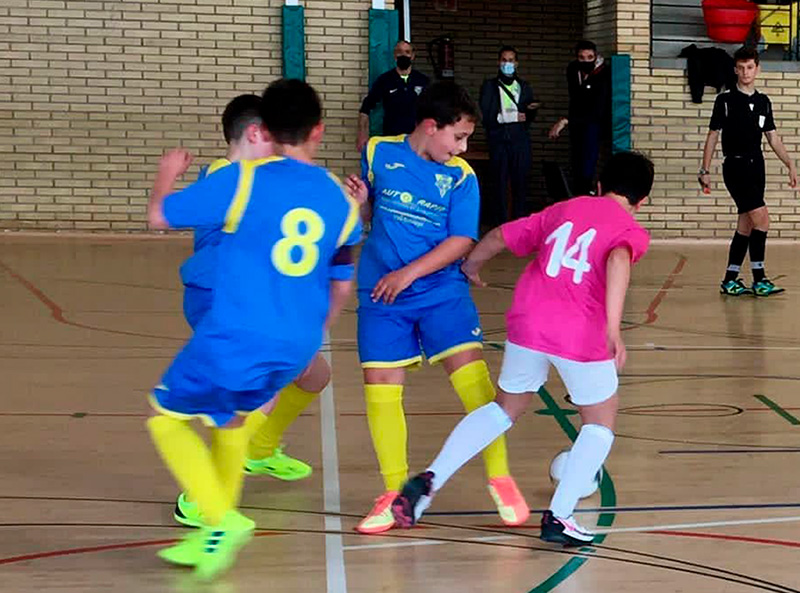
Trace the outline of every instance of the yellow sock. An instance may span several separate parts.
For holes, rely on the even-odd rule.
[[[245,428],[247,431],[249,441],[261,428],[268,418],[259,408],[248,415],[245,421]]]
[[[234,428],[215,429],[212,434],[212,441],[211,452],[220,486],[224,493],[227,506],[232,509],[236,508],[239,504],[244,477],[243,469],[248,439],[248,432],[245,426]]]
[[[164,415],[160,415],[147,420],[147,426],[158,452],[180,486],[197,503],[206,522],[211,525],[217,525],[231,508],[227,502],[225,492],[221,486],[211,453],[202,439],[193,429],[188,422]]]
[[[465,409],[468,413],[495,400],[496,392],[490,376],[489,370],[484,360],[477,360],[462,366],[450,375],[450,381],[460,398]],[[487,474],[489,478],[510,476],[505,438],[501,436],[490,444],[483,452],[483,456]]]
[[[407,430],[402,401],[403,385],[365,384],[365,391],[368,423],[374,447],[387,491],[399,491],[406,479],[408,470],[406,446],[407,446]]]
[[[256,460],[271,456],[280,444],[286,430],[319,394],[314,392],[305,391],[293,383],[286,387],[280,392],[278,401],[271,413],[267,416],[262,415],[265,419],[261,425],[250,439],[247,451],[247,458]],[[255,425],[258,421],[254,419],[250,425]],[[261,412],[253,412],[257,414]]]

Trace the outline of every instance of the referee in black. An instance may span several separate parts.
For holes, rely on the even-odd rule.
[[[707,194],[710,190],[710,167],[720,131],[722,132],[723,166],[723,177],[726,187],[738,208],[738,225],[730,245],[727,269],[719,291],[723,294],[733,296],[752,293],[756,296],[770,296],[784,291],[766,277],[764,263],[769,217],[764,199],[765,185],[765,164],[762,149],[762,134],[766,135],[768,144],[789,170],[789,185],[796,188],[796,172],[794,163],[788,154],[776,130],[770,99],[755,89],[755,79],[760,70],[758,53],[755,49],[742,47],[734,53],[735,70],[738,80],[737,88],[718,95],[715,102],[703,154],[702,166],[697,179]],[[749,247],[753,286],[748,288],[738,276]]]
[[[382,74],[376,79],[362,103],[359,115],[359,126],[357,148],[361,152],[369,139],[369,114],[378,103],[383,104],[384,112],[382,134],[388,137],[412,132],[416,125],[416,104],[418,96],[429,84],[429,77],[413,68],[415,53],[414,47],[408,41],[401,41],[396,44],[394,51],[396,67]]]

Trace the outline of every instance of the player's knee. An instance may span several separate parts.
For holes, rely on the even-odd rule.
[[[320,354],[314,360],[295,381],[295,384],[301,389],[310,393],[320,393],[329,383],[331,379],[331,369],[329,364]]]
[[[527,393],[517,394],[511,394],[499,389],[495,402],[496,401],[508,416],[512,422],[516,422],[519,417],[521,417],[527,408],[532,398],[532,394]]]

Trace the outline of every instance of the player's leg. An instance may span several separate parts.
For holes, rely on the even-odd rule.
[[[549,509],[543,515],[541,536],[543,540],[568,545],[583,545],[593,541],[594,534],[577,523],[572,516],[581,494],[587,484],[593,480],[609,454],[613,442],[618,403],[617,391],[618,383],[617,373],[613,360],[587,363],[571,361],[556,357],[551,357],[573,401],[579,408],[582,426],[568,456],[562,475],[551,501]]]
[[[310,364],[295,381],[282,390],[272,411],[268,414],[262,409],[257,410],[248,416],[246,423],[251,435],[248,446],[245,468],[248,473],[260,475],[267,475],[286,481],[300,480],[311,475],[313,469],[305,462],[285,454],[281,442],[285,431],[316,398],[329,383],[331,375],[330,366],[319,352]]]
[[[468,294],[425,309],[419,324],[422,346],[426,353],[432,353],[429,358],[432,365],[441,362],[467,413],[471,412],[495,400],[496,392],[486,363],[482,354],[482,333],[477,309]],[[482,451],[488,480],[488,489],[498,509],[501,518],[506,525],[519,525],[525,522],[529,516],[529,509],[509,471],[505,437],[501,436]]]
[[[510,155],[510,170],[512,205],[512,220],[526,216],[529,213],[527,201],[529,170],[530,171],[532,156],[530,140],[526,137],[514,142],[514,146],[513,154]]]
[[[769,226],[769,213],[764,201],[765,175],[763,158],[755,158],[750,164],[750,189],[752,196],[747,214],[753,227],[750,238],[749,249],[753,280],[752,292],[757,296],[768,296],[781,293],[786,289],[777,287],[766,275],[765,266],[766,245]]]
[[[362,307],[358,311],[358,346],[363,372],[368,426],[384,484],[384,493],[376,499],[374,506],[356,528],[360,533],[369,534],[381,533],[394,527],[395,523],[391,513],[391,503],[407,476],[407,431],[402,399],[406,367],[420,364],[421,352],[413,318],[396,309],[390,310],[386,307]]]
[[[743,262],[747,254],[753,228],[751,219],[747,213],[747,204],[751,198],[749,190],[751,183],[746,174],[741,169],[740,159],[725,159],[723,166],[723,178],[727,189],[736,204],[739,213],[736,230],[733,236],[729,247],[728,260],[724,277],[720,285],[720,293],[730,296],[738,296],[751,293],[750,288],[746,286],[739,276]]]
[[[507,221],[508,217],[507,210],[507,189],[509,178],[509,156],[508,143],[501,140],[489,140],[489,148],[490,166],[495,193],[491,199],[491,225],[496,226],[502,224]]]
[[[400,526],[409,527],[416,522],[430,503],[431,497],[465,464],[482,450],[503,435],[529,406],[534,394],[545,383],[550,365],[545,355],[507,342],[500,377],[498,382],[499,388],[496,400],[478,408],[461,420],[451,433],[434,461],[426,471],[409,481],[393,505],[393,511]]]

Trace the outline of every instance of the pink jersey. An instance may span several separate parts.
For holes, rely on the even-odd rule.
[[[648,248],[649,235],[624,208],[612,199],[595,197],[578,197],[554,205],[537,214],[502,225],[501,231],[509,250],[520,258],[536,253],[535,259],[528,264],[516,285],[512,305],[507,314],[508,338],[512,343],[571,360],[583,362],[607,360],[611,358],[607,342],[606,287],[606,263],[611,250],[621,246],[629,248],[634,263],[642,257]]]

